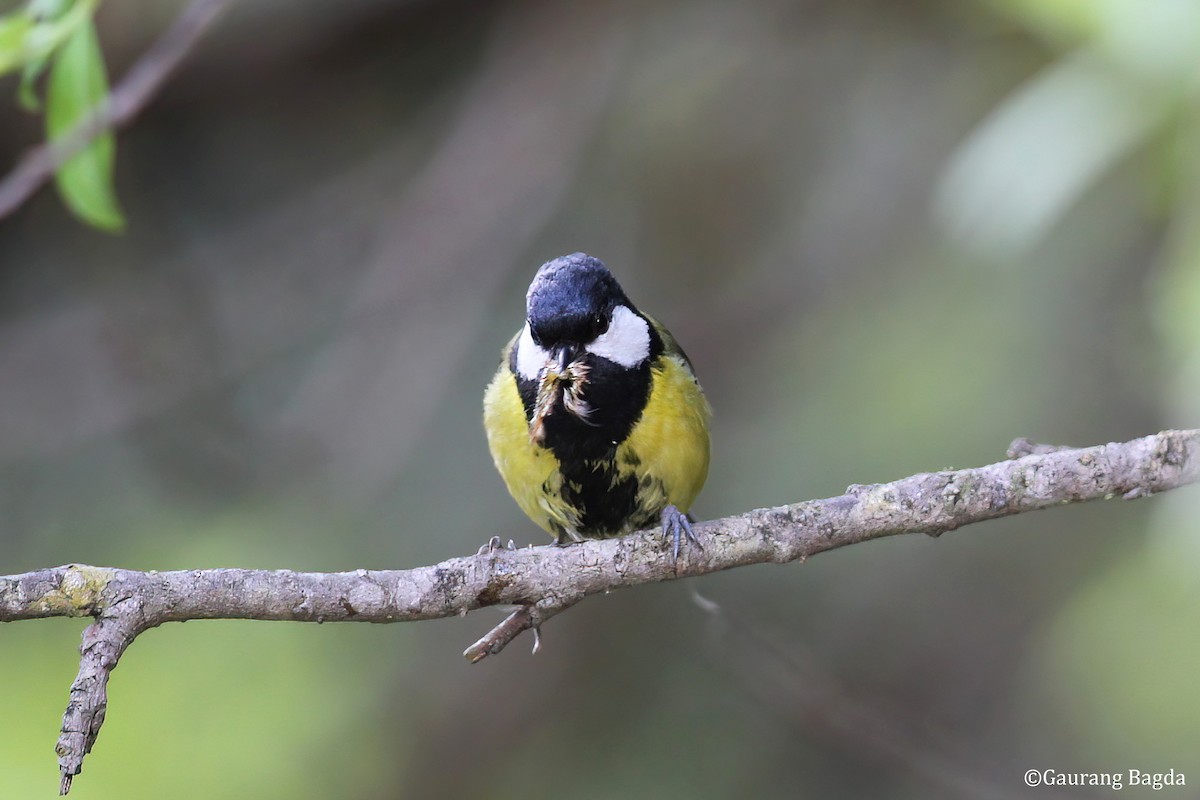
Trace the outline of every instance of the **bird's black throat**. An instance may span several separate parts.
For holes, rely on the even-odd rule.
[[[652,358],[632,369],[622,367],[610,361],[589,354],[582,357],[587,367],[587,381],[579,392],[591,410],[585,420],[566,409],[561,394],[543,421],[545,429],[544,444],[563,463],[610,458],[618,445],[626,439],[642,413],[649,396],[651,376],[650,365]],[[532,421],[537,399],[538,381],[522,377],[514,370],[527,421]]]

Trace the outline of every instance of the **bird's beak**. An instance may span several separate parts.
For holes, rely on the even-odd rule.
[[[564,376],[568,373],[568,369],[570,365],[575,359],[578,353],[577,347],[569,346],[561,346],[556,348],[552,351],[550,363],[554,366],[559,376]]]
[[[565,344],[552,347],[549,352],[540,372],[539,381],[542,388],[559,383],[570,383],[574,377],[575,363],[579,358],[583,351],[582,347],[572,344]]]

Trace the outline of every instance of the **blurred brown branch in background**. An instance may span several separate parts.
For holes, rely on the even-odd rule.
[[[739,691],[765,713],[800,736],[812,737],[865,761],[885,765],[918,778],[945,791],[947,797],[989,800],[1012,800],[1027,795],[1006,786],[1007,775],[1022,770],[1011,764],[993,764],[995,754],[974,752],[960,737],[948,736],[925,719],[891,703],[885,694],[866,695],[843,676],[825,667],[819,654],[757,618],[732,612],[696,593],[693,600],[710,618],[710,659],[721,667],[733,691]],[[1097,796],[1045,785],[1039,797],[1080,799]]]
[[[108,101],[59,140],[33,148],[0,183],[0,219],[12,214],[52,177],[60,166],[100,134],[126,125],[145,107],[200,40],[217,17],[233,0],[192,0],[164,33],[133,66],[109,95]]]
[[[72,686],[57,749],[65,794],[94,742],[106,710],[106,683],[123,650],[142,632],[165,622],[225,618],[265,620],[391,622],[446,617],[497,604],[515,604],[521,607],[464,653],[472,662],[498,652],[520,634],[590,595],[618,588],[705,574],[755,563],[788,563],[834,548],[901,533],[921,532],[936,536],[966,524],[1069,503],[1113,497],[1137,498],[1200,481],[1200,430],[1169,431],[1123,443],[1037,453],[977,468],[920,474],[887,484],[849,487],[845,495],[750,512],[696,525],[704,549],[690,548],[677,564],[660,534],[650,531],[616,539],[514,550],[487,546],[476,555],[407,570],[379,570],[331,573],[226,569],[150,572],[71,565],[0,578],[0,622],[62,616],[92,616],[97,620],[84,631],[80,672]],[[1031,448],[1026,442],[1011,450],[1015,455]]]

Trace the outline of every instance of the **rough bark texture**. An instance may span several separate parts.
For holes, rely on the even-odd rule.
[[[766,509],[695,525],[703,549],[689,547],[675,563],[668,542],[652,530],[617,539],[523,549],[485,548],[477,555],[412,569],[325,573],[232,569],[150,572],[70,565],[0,578],[0,622],[59,616],[92,616],[96,620],[84,631],[80,672],[73,684],[57,748],[64,794],[94,741],[105,716],[107,679],[122,653],[138,634],[163,622],[223,618],[306,621],[397,622],[445,617],[496,604],[516,604],[519,608],[463,654],[474,662],[496,653],[525,630],[534,628],[587,596],[617,588],[698,575],[754,563],[785,563],[838,547],[900,533],[921,532],[936,536],[965,524],[1068,503],[1118,496],[1129,500],[1200,481],[1200,430],[1169,431],[1128,442],[1079,449],[1049,448],[1018,439],[1010,449],[1010,460],[979,468],[921,474],[887,484],[852,486],[841,496]]]

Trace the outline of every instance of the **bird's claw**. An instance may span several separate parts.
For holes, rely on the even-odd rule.
[[[513,552],[517,549],[515,543],[512,539],[508,540],[507,544],[503,544],[500,537],[495,535],[490,538],[488,542],[481,546],[477,552],[477,555],[488,555],[502,548]]]
[[[673,544],[672,555],[673,562],[677,561],[681,548],[681,542],[684,538],[699,550],[703,550],[703,547],[695,535],[691,523],[686,514],[682,513],[675,505],[668,505],[662,512],[662,527],[664,535],[670,538]]]

